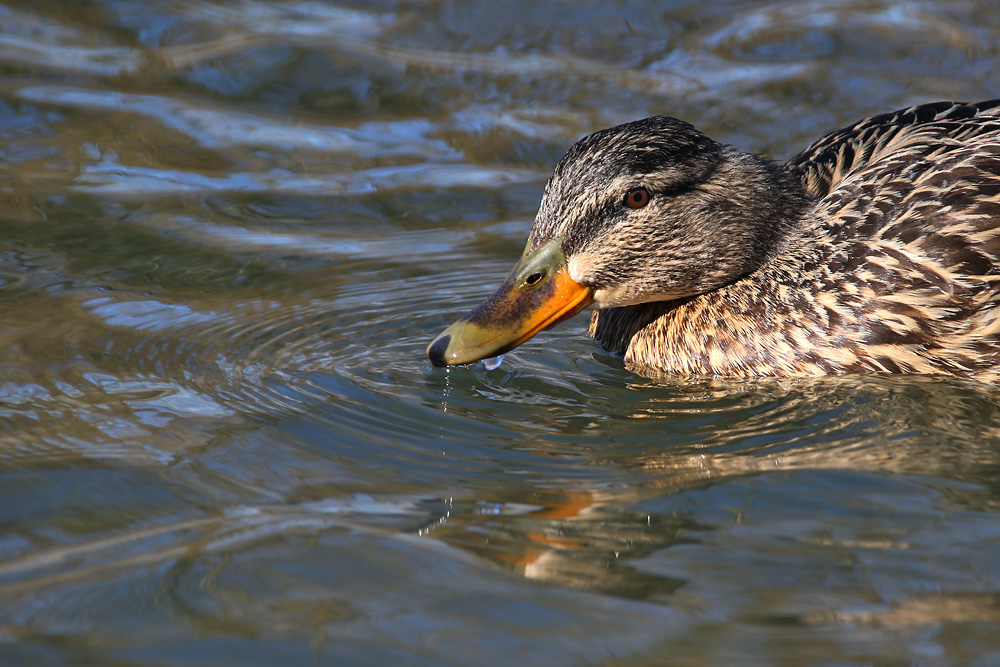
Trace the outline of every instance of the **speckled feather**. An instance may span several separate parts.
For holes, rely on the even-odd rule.
[[[603,309],[593,314],[590,331],[599,343],[642,370],[724,376],[809,375],[876,371],[945,374],[996,382],[1000,376],[1000,100],[978,104],[932,103],[870,118],[826,136],[773,172],[773,180],[789,197],[757,210],[773,190],[742,204],[745,215],[768,218],[761,247],[748,249],[754,261],[733,271],[715,287],[681,290],[676,298]],[[635,252],[642,238],[618,235],[608,252],[642,254],[642,262],[656,262],[663,254],[648,245]],[[540,211],[531,242],[568,231],[549,222],[561,215]],[[719,235],[686,233],[698,258],[708,258]],[[572,245],[578,251],[602,242],[592,228]],[[579,193],[568,206],[590,206]],[[550,182],[543,210],[550,190],[556,200],[561,186]],[[720,252],[721,263],[729,264],[733,249]],[[637,182],[635,172],[617,180]],[[745,184],[736,180],[731,190],[740,192]],[[795,191],[805,190],[806,198],[796,199]],[[790,178],[803,187],[787,188]],[[677,233],[665,242],[677,245]],[[683,215],[701,213],[695,207]]]

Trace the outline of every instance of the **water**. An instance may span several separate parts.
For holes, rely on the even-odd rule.
[[[429,339],[495,289],[518,256],[548,172],[567,146],[587,131],[654,113],[676,114],[723,141],[783,158],[825,132],[865,115],[934,99],[985,99],[1000,94],[1000,14],[989,3],[880,1],[606,3],[365,3],[68,1],[0,3],[0,515],[0,662],[7,664],[588,664],[993,664],[1000,660],[1000,399],[992,387],[943,379],[876,377],[728,382],[642,377],[592,345],[579,316],[505,356],[502,366],[432,369],[423,354]]]

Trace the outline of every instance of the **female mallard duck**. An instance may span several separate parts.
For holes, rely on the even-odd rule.
[[[940,102],[871,117],[823,138],[782,166],[709,139],[684,121],[656,116],[591,134],[568,150],[547,185],[523,255],[496,294],[434,339],[426,352],[434,365],[462,364],[503,353],[590,305],[596,308],[589,330],[602,346],[634,365],[666,372],[724,376],[811,375],[873,371],[947,374],[989,381],[1000,381],[1000,99],[976,104]]]

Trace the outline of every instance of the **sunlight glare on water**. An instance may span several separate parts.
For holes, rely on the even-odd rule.
[[[662,112],[689,121],[716,139],[783,160],[830,131],[869,114],[938,99],[980,100],[1000,95],[1000,14],[988,3],[845,0],[630,3],[360,3],[278,1],[0,0],[0,512],[0,664],[954,664],[992,664],[1000,660],[1000,522],[1000,412],[996,388],[941,378],[869,377],[735,381],[643,376],[593,345],[580,315],[500,357],[452,369],[432,368],[423,351],[433,337],[492,292],[518,259],[550,170],[574,140],[596,129]]]

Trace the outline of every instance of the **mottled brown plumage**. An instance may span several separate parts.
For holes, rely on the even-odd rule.
[[[846,373],[872,371],[945,374],[996,382],[1000,373],[1000,100],[976,104],[934,103],[869,118],[823,138],[779,168],[717,144],[699,148],[722,156],[717,164],[677,191],[661,196],[660,208],[648,207],[611,225],[593,220],[598,209],[569,177],[592,187],[600,179],[612,200],[619,194],[609,182],[655,183],[656,159],[637,170],[629,167],[633,129],[627,125],[584,140],[599,145],[592,150],[573,148],[556,171],[531,234],[532,245],[562,234],[570,247],[585,249],[592,271],[580,270],[574,279],[598,276],[609,293],[628,293],[621,302],[595,300],[606,309],[594,313],[589,331],[604,346],[638,367],[656,371],[728,376]],[[634,274],[647,273],[646,302],[634,303],[634,291],[613,288],[616,270],[622,283],[635,283]],[[690,158],[677,159],[665,150],[658,155],[665,174],[684,173]],[[586,171],[622,162],[621,175],[589,180]],[[662,262],[678,280],[664,285]],[[719,277],[717,283],[702,281],[693,273]],[[738,246],[743,246],[750,261],[741,263]],[[653,228],[655,233],[635,233],[635,228]],[[572,270],[575,258],[566,252]]]
[[[783,166],[714,141],[685,122],[658,116],[597,132],[572,146],[549,180],[523,257],[494,296],[440,334],[427,349],[435,365],[459,364],[502,353],[591,303],[598,309],[591,319],[590,335],[635,368],[655,372],[727,376],[812,375],[865,372],[944,374],[995,382],[1000,375],[1000,100],[975,104],[940,102],[872,117],[824,137]]]

